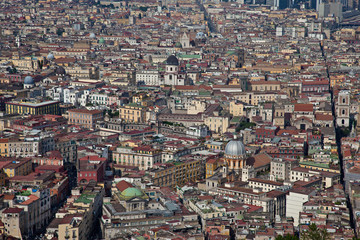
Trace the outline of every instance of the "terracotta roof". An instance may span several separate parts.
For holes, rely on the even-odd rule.
[[[267,154],[265,153],[261,153],[259,154],[252,156],[254,157],[249,157],[246,161],[246,165],[249,165],[254,167],[255,169],[266,165],[270,164],[272,158]]]
[[[19,213],[23,211],[23,209],[21,208],[14,207],[16,208],[8,208],[3,211],[3,213]]]
[[[4,200],[12,200],[16,197],[15,196],[14,194],[4,194]]]
[[[128,188],[131,187],[132,187],[134,186],[130,183],[124,180],[120,181],[120,182],[116,184],[117,189],[122,192],[123,191]]]
[[[311,104],[295,104],[294,107],[294,111],[297,112],[313,112],[313,105]]]
[[[333,116],[332,115],[320,114],[315,114],[315,118],[316,120],[325,121],[331,121],[333,120]]]
[[[28,200],[25,201],[20,204],[23,205],[28,205],[39,199],[40,198],[34,195],[30,195]]]

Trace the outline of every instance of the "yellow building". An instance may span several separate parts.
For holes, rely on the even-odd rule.
[[[119,117],[125,121],[128,122],[141,123],[145,122],[146,113],[146,109],[145,107],[134,103],[131,103],[129,104],[119,108]]]
[[[9,146],[8,143],[9,139],[7,138],[2,138],[4,139],[0,139],[0,156],[2,156],[7,157],[8,155],[9,150],[8,147]]]
[[[244,104],[240,102],[235,101],[231,101],[230,104],[230,115],[231,113],[234,117],[237,116],[244,116]]]
[[[207,159],[206,166],[206,178],[208,178],[214,175],[215,171],[218,167],[223,165],[223,161],[220,159],[216,158],[212,158],[208,160]]]
[[[22,176],[28,175],[32,170],[32,163],[31,159],[24,159],[22,160],[15,160],[3,167],[3,170],[5,174],[7,177]]]
[[[47,101],[36,103],[38,102],[20,102],[14,101],[12,102],[7,102],[5,106],[7,115],[8,114],[22,114],[39,115],[48,114],[59,115],[60,111],[59,106],[60,102],[56,101]]]
[[[207,141],[206,143],[205,141],[205,147],[208,149],[212,150],[216,152],[218,152],[222,150],[224,150],[224,143],[222,142],[211,141]]]
[[[218,116],[210,116],[206,118],[204,122],[209,128],[212,132],[219,133],[226,133],[229,125],[229,121],[228,117]]]
[[[250,82],[250,86],[252,91],[279,91],[281,88],[280,82],[278,81],[267,81],[262,80],[258,81],[252,81]]]
[[[340,170],[338,169],[333,169],[328,166],[330,165],[325,163],[307,162],[300,162],[299,165],[301,167],[313,170],[328,172],[336,173],[340,173]]]
[[[20,57],[18,53],[16,52],[15,52],[11,60],[12,63],[14,67],[15,67],[19,70],[35,70],[40,69],[40,67],[39,62],[43,62],[44,60],[45,59],[41,57],[39,58],[30,56]]]
[[[154,185],[161,187],[171,187],[182,186],[190,182],[195,182],[203,178],[204,168],[201,160],[191,160],[184,162],[175,162],[169,163],[166,166],[151,170],[150,173],[153,179]]]
[[[252,105],[258,105],[259,102],[270,102],[275,101],[275,99],[278,95],[278,93],[274,92],[242,92],[235,95],[234,96],[236,99],[241,101],[242,102]]]
[[[345,75],[338,75],[334,76],[335,75],[331,76],[330,77],[330,87],[333,88],[334,86],[343,84],[345,81]]]

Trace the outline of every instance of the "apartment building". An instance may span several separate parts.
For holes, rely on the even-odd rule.
[[[205,177],[204,172],[204,165],[202,160],[190,160],[183,162],[175,162],[163,164],[155,169],[151,170],[150,175],[152,176],[154,184],[160,187],[171,187],[182,186],[189,182],[195,182]]]
[[[123,119],[125,122],[144,123],[146,118],[146,107],[140,105],[135,103],[131,103],[129,104],[128,104],[119,108],[119,118]]]
[[[99,110],[76,109],[71,109],[67,111],[69,115],[68,122],[70,124],[77,125],[85,127],[85,128],[94,129],[95,127],[96,122],[99,121],[103,120],[103,112]]]
[[[157,163],[161,163],[162,159],[162,151],[158,149],[155,149],[150,146],[141,146],[139,147],[130,148],[128,147],[119,147],[116,152],[113,152],[113,160],[118,164],[130,166],[135,166],[139,167],[140,170],[146,170],[150,169]]]
[[[29,157],[28,159],[20,159],[12,160],[10,163],[3,166],[3,170],[7,177],[22,176],[28,175],[32,170],[32,161]]]
[[[48,114],[59,115],[60,111],[59,106],[60,102],[56,101],[33,102],[21,102],[13,101],[11,102],[7,102],[5,103],[6,113],[9,114],[22,114],[41,115]]]
[[[161,85],[161,80],[159,72],[156,70],[141,70],[143,71],[138,71],[136,74],[136,83],[142,85],[153,86],[157,86]]]
[[[248,180],[249,184],[248,182],[250,188],[254,189],[256,188],[261,189],[260,191],[264,192],[268,192],[279,188],[284,185],[283,184],[275,181],[273,181],[257,178],[252,178]]]

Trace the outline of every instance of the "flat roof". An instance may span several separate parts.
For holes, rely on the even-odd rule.
[[[33,107],[39,107],[48,105],[57,103],[61,103],[58,101],[46,101],[37,103],[31,102],[20,102],[15,101],[11,102],[7,102],[6,104],[17,105]]]

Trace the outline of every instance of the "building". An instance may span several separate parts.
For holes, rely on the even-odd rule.
[[[283,184],[279,182],[273,181],[257,178],[251,178],[247,180],[250,188],[254,189],[258,188],[262,192],[269,192],[273,190],[276,190],[282,187],[283,185]]]
[[[106,158],[100,158],[96,156],[86,156],[88,157],[80,158],[79,161],[78,176],[77,178],[79,183],[87,183],[91,181],[92,180],[96,182],[103,182],[104,180],[105,172],[105,168]]]
[[[157,168],[150,171],[150,175],[152,176],[153,182],[156,186],[163,187],[174,187],[178,186],[180,187],[190,182],[196,182],[196,181],[204,178],[204,165],[202,160],[188,160],[190,161],[178,162],[174,162],[163,164]]]
[[[246,166],[245,156],[246,158],[246,152],[245,147],[241,140],[237,139],[235,135],[233,140],[232,140],[226,145],[225,150],[225,154],[223,158],[224,162],[226,162],[227,170],[229,172],[235,171],[237,174],[241,174],[243,172],[240,170]]]
[[[0,156],[2,156],[7,157],[9,153],[8,154],[9,149],[8,151],[9,143],[9,139],[7,138],[4,138],[0,139]]]
[[[55,115],[59,115],[60,111],[59,106],[60,102],[56,101],[33,102],[26,102],[10,101],[12,102],[7,102],[5,103],[6,111],[7,114],[22,114],[39,115],[50,114]]]
[[[22,176],[28,175],[32,170],[32,160],[28,158],[29,159],[20,159],[11,161],[10,163],[3,166],[3,170],[5,173],[7,177]]]
[[[131,103],[124,106],[120,107],[119,108],[119,118],[120,118],[126,122],[140,123],[144,123],[146,119],[146,107],[135,103]]]
[[[237,116],[244,116],[244,104],[242,102],[236,101],[231,101],[230,104],[230,115],[231,113],[234,117]]]
[[[286,217],[292,217],[294,220],[294,226],[298,226],[299,224],[299,213],[303,211],[303,204],[308,201],[309,201],[311,195],[314,195],[315,191],[311,189],[299,188],[295,189],[291,189],[286,197]]]
[[[206,161],[206,172],[205,177],[208,178],[214,175],[215,174],[215,170],[219,168],[218,167],[222,166],[223,164],[222,160],[218,158],[211,158]]]
[[[158,71],[156,70],[143,70],[136,73],[136,83],[140,85],[155,86],[159,86],[162,84],[161,77]]]
[[[126,147],[119,147],[116,152],[113,152],[113,159],[117,164],[129,166],[135,166],[139,167],[139,169],[143,170],[147,170],[152,168],[155,164],[160,163],[161,163],[162,159],[162,154],[161,150],[152,148],[151,146],[141,146],[139,147],[130,148]]]
[[[279,180],[284,180],[288,181],[290,178],[290,172],[292,168],[297,162],[298,161],[283,160],[285,159],[279,158],[274,158],[271,162],[270,173],[273,177],[274,179]]]
[[[210,116],[206,117],[204,122],[207,127],[208,125],[209,130],[215,133],[226,133],[229,126],[229,118],[225,116],[218,116],[212,115],[214,116]]]
[[[271,141],[276,135],[279,130],[279,128],[274,126],[269,127],[267,126],[258,128],[255,130],[256,138],[257,141]]]
[[[1,220],[5,227],[5,234],[20,239],[22,239],[25,232],[26,224],[25,212],[22,208],[12,207],[13,208],[8,208],[2,211],[1,216]]]
[[[71,109],[69,110],[68,111],[68,123],[73,125],[77,125],[85,127],[85,128],[94,129],[95,127],[96,122],[99,121],[103,120],[103,112],[99,110],[76,109]]]
[[[336,122],[337,126],[342,127],[349,127],[350,121],[350,91],[347,90],[343,90],[338,93],[338,96],[336,104]]]
[[[179,60],[173,55],[172,55],[168,57],[166,61],[166,68],[164,78],[164,84],[167,85],[173,86],[176,85],[185,85],[185,78],[179,74]]]
[[[46,235],[49,240],[56,236],[60,240],[66,240],[70,239],[77,240],[85,240],[90,239],[94,236],[95,224],[101,217],[101,209],[105,192],[103,188],[92,181],[85,184],[80,184],[80,186],[72,190],[71,195],[64,207],[60,209],[48,227],[45,235]]]

